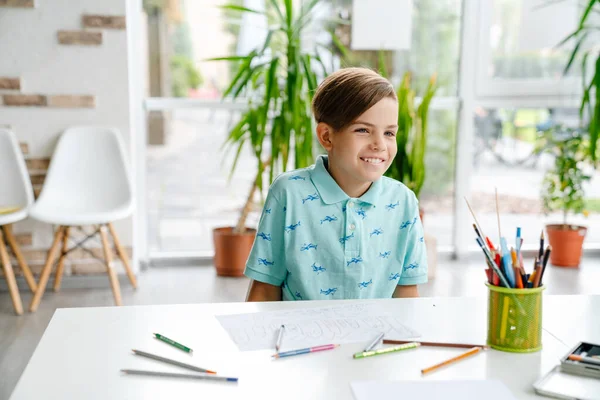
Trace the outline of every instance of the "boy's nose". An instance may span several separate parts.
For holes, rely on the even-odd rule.
[[[372,140],[371,146],[374,151],[383,151],[386,149],[386,145],[384,140],[382,139],[384,138],[376,137]]]

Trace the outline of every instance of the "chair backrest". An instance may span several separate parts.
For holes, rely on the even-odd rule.
[[[52,202],[73,207],[79,209],[83,204],[86,208],[103,209],[121,206],[132,202],[132,192],[123,143],[118,130],[110,127],[83,126],[68,128],[61,136],[51,160],[44,186],[38,201]]]
[[[29,208],[33,203],[33,193],[31,183],[23,156],[16,138],[13,132],[7,129],[0,128],[0,208],[7,207],[12,207]]]

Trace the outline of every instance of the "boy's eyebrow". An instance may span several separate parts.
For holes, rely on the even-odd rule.
[[[375,125],[368,122],[362,121],[358,121],[358,120],[352,123],[353,125],[357,124],[361,124],[366,125],[372,127],[376,126]],[[387,128],[396,128],[399,126],[396,124],[391,125],[387,126]]]

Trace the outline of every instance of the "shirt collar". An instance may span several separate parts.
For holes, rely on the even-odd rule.
[[[342,190],[329,173],[327,169],[328,157],[327,155],[320,155],[317,159],[315,165],[310,174],[313,183],[318,191],[321,198],[325,204],[332,204],[347,200],[350,197]],[[376,204],[381,192],[382,182],[381,178],[372,184],[368,191],[359,198],[360,201],[374,206]]]

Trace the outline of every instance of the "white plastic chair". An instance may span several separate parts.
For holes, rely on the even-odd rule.
[[[63,272],[64,258],[66,254],[84,243],[79,243],[74,248],[68,249],[69,232],[71,227],[93,226],[97,229],[85,241],[99,233],[104,250],[104,258],[116,305],[122,305],[119,283],[112,262],[112,250],[109,246],[107,231],[112,235],[117,253],[121,260],[133,288],[138,286],[127,256],[115,232],[112,222],[130,216],[133,210],[133,198],[124,149],[118,130],[112,128],[91,126],[69,128],[61,136],[52,158],[41,194],[30,211],[30,216],[37,220],[58,226],[44,267],[41,274],[39,284],[30,306],[30,311],[34,312],[38,307],[45,290],[61,241],[63,245],[55,275],[54,290],[59,291]]]
[[[11,248],[19,264],[28,285],[32,292],[36,292],[37,284],[28,266],[12,233],[12,224],[26,218],[30,207],[33,203],[33,193],[25,162],[16,138],[12,131],[5,129],[0,129],[0,262],[3,267],[5,276],[15,311],[19,316],[24,312],[14,273],[8,253],[7,248]]]

